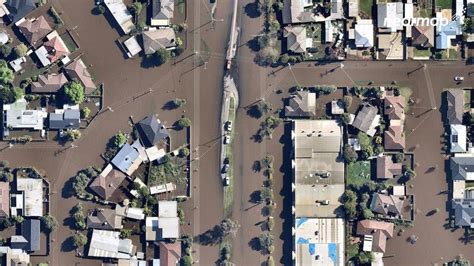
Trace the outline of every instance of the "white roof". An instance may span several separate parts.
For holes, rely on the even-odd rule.
[[[43,216],[43,204],[42,197],[43,199],[42,179],[24,178],[17,178],[17,190],[23,192],[24,198],[24,216],[28,217],[32,216],[36,217]]]
[[[168,183],[160,185],[150,187],[150,194],[153,195],[168,192],[174,191],[176,189],[176,185],[173,183]]]
[[[158,149],[158,148],[156,145],[145,150],[146,156],[147,154],[148,161],[152,162],[153,161],[158,160],[162,158],[166,155],[166,151],[163,149]]]
[[[355,26],[355,44],[357,47],[361,47],[368,48],[373,47],[374,43],[374,30],[372,22],[372,20],[368,19],[364,19],[366,20],[359,20]]]
[[[91,237],[89,251],[87,255],[93,257],[116,258],[130,258],[133,251],[133,246],[130,239],[120,239],[120,232],[94,229]]]
[[[402,21],[403,19],[403,2],[390,2],[388,3],[379,3],[377,6],[377,24],[379,28],[388,28],[391,32],[395,32],[403,29]]]
[[[158,204],[158,215],[160,218],[165,217],[169,218],[173,217],[177,217],[177,201],[159,201]]]
[[[128,52],[129,57],[132,57],[138,54],[142,49],[137,40],[136,36],[133,36],[125,41],[124,40],[124,44],[127,49],[129,53]]]
[[[112,14],[114,18],[120,26],[123,32],[126,34],[130,33],[132,29],[136,28],[135,27],[132,20],[132,16],[125,5],[122,0],[104,0],[104,3]]]
[[[146,217],[146,241],[154,241],[164,239],[175,238],[179,238],[179,218],[175,217],[176,218],[168,218],[150,217]]]
[[[127,210],[126,215],[127,218],[138,220],[142,220],[145,219],[144,209],[140,208],[129,207]]]
[[[466,126],[458,124],[451,124],[450,127],[450,133],[451,131],[450,140],[450,150],[452,153],[465,152],[467,151],[467,130]]]
[[[50,61],[48,58],[48,53],[45,47],[43,46],[42,46],[36,50],[35,53],[38,58],[43,66],[47,66],[52,63]]]
[[[6,123],[7,127],[15,128],[20,129],[18,128],[27,129],[42,130],[44,125],[44,121],[47,116],[47,112],[43,109],[39,110],[27,110],[27,101],[23,98],[11,104],[5,104],[3,109],[6,114]]]

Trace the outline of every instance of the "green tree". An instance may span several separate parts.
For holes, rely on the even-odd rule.
[[[159,66],[168,62],[171,58],[171,51],[164,48],[160,48],[153,54],[156,64]]]
[[[363,132],[359,132],[357,136],[358,141],[362,148],[366,147],[371,145],[371,139],[367,134]]]
[[[20,99],[24,97],[24,90],[18,87],[13,87],[9,85],[6,85],[2,88],[0,88],[0,98],[3,102],[5,104],[13,103]]]
[[[394,158],[394,162],[397,163],[401,163],[404,159],[404,154],[402,153],[398,153],[396,154],[395,154]]]
[[[79,104],[83,102],[84,100],[84,89],[81,83],[74,81],[71,82],[66,84],[63,88],[64,95],[70,103]]]
[[[82,118],[86,119],[87,118],[89,117],[91,111],[88,107],[84,107],[81,111],[81,114]]]
[[[187,147],[183,147],[179,149],[179,154],[181,157],[185,157],[189,156],[190,152],[188,148]]]
[[[14,81],[14,75],[13,71],[9,68],[6,61],[4,60],[0,60],[0,83],[4,85],[9,84]]]
[[[286,54],[281,55],[279,59],[280,63],[284,65],[285,65],[289,62],[289,58],[290,58],[288,54],[284,53]]]
[[[87,236],[79,232],[78,232],[73,235],[73,244],[75,248],[79,248],[84,246],[87,242]]]
[[[365,252],[363,251],[358,254],[357,258],[359,262],[359,263],[364,264],[369,264],[374,261],[374,257],[372,253],[373,252]]]
[[[132,5],[131,9],[132,9],[135,15],[135,16],[139,16],[141,14],[143,7],[142,3],[140,2],[134,2]]]
[[[48,215],[41,217],[41,221],[43,225],[47,232],[51,232],[57,229],[58,225],[58,223],[56,219],[52,216],[48,214]]]
[[[179,129],[187,128],[187,127],[191,126],[192,123],[190,119],[186,117],[184,117],[182,118],[177,121],[177,125]]]
[[[120,131],[114,136],[114,146],[118,148],[122,147],[127,141],[127,137],[126,134]]]
[[[175,99],[173,99],[172,102],[174,108],[178,108],[184,106],[186,104],[186,100],[185,99],[177,98]]]
[[[7,58],[10,54],[12,49],[11,48],[11,47],[6,44],[2,45],[0,45],[0,56],[3,58]]]
[[[347,144],[344,145],[343,153],[344,159],[346,163],[352,163],[357,161],[358,156],[356,152],[352,147],[351,145]]]
[[[20,44],[16,46],[15,45],[14,51],[16,58],[20,58],[26,55],[26,54],[28,50],[27,46],[24,44],[22,43]]]
[[[132,234],[132,229],[128,229],[122,228],[120,231],[120,237],[123,238],[129,238]]]
[[[349,124],[351,119],[350,114],[346,113],[342,113],[344,114],[341,114],[340,119],[342,123],[342,124],[347,125]]]
[[[347,96],[347,95],[343,97],[344,108],[345,107],[347,109],[351,107],[352,103],[352,98],[351,96]]]
[[[78,140],[81,136],[81,132],[79,130],[75,129],[70,129],[65,132],[65,137],[70,141],[74,141]]]
[[[273,237],[271,233],[265,232],[266,233],[262,233],[258,238],[258,242],[261,249],[267,253],[271,254],[273,252],[274,248],[274,241]]]

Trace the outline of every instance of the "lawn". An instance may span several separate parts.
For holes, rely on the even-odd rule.
[[[235,129],[230,132],[230,143],[224,146],[225,154],[229,161],[230,166],[227,175],[230,181],[228,186],[224,187],[224,216],[229,217],[232,211],[233,205],[233,186],[234,182],[233,177],[234,179],[233,172],[233,146],[232,148],[234,137]],[[228,120],[235,124],[235,116],[236,112],[235,99],[231,96],[229,106],[229,115]]]
[[[427,49],[420,49],[414,48],[413,53],[414,51],[414,57],[431,57],[432,53],[431,50]]]
[[[366,161],[357,161],[359,162],[352,163],[347,166],[347,185],[351,185],[357,188],[359,188],[369,181],[371,180],[371,175],[370,162]]]
[[[359,0],[359,4],[360,12],[362,12],[367,18],[371,18],[372,16],[372,11],[373,1],[371,0]]]
[[[448,50],[448,59],[451,60],[456,60],[460,58],[460,56],[459,52],[455,49],[451,49],[453,48],[449,49]]]
[[[436,6],[442,9],[451,9],[453,6],[452,0],[436,0]]]
[[[405,101],[405,112],[408,112],[409,108],[409,104],[408,103],[410,98],[413,93],[412,89],[409,87],[402,87],[398,90],[400,90],[400,95],[404,97]]]
[[[471,106],[471,91],[469,90],[464,90],[464,107],[465,111],[469,111]]]
[[[431,18],[432,16],[432,9],[430,8],[421,8],[420,11],[420,16],[424,18]]]

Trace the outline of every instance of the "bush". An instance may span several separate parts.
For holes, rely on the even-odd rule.
[[[28,50],[27,46],[24,44],[22,43],[18,45],[14,48],[14,51],[16,58],[20,58],[26,55],[26,54]]]
[[[351,119],[350,114],[346,113],[344,113],[340,116],[340,120],[342,124],[347,125],[349,124]]]
[[[13,103],[22,98],[23,98],[24,94],[24,92],[21,88],[10,86],[5,86],[2,88],[0,88],[0,98],[3,102],[4,104],[8,104]]]
[[[97,12],[99,14],[104,14],[106,10],[106,8],[102,5],[98,5],[94,8],[95,12]]]
[[[190,153],[189,149],[186,147],[184,147],[180,149],[179,152],[179,156],[184,157],[188,157]]]
[[[75,104],[79,104],[83,102],[84,100],[84,88],[81,83],[74,81],[67,83],[63,88],[63,93],[67,100],[71,103]]]
[[[372,141],[370,137],[365,133],[363,132],[359,132],[357,136],[357,138],[362,149],[365,147],[370,146]]]
[[[351,96],[347,96],[347,95],[343,97],[344,108],[345,107],[347,109],[351,107],[352,103],[352,98]]]
[[[288,54],[284,54],[282,55],[281,55],[279,59],[280,63],[285,65],[289,62],[289,58],[290,58]]]
[[[137,16],[141,14],[143,7],[142,3],[140,2],[134,2],[131,7],[132,10],[135,16]]]
[[[248,114],[253,117],[258,119],[265,115],[272,109],[271,104],[268,103],[264,101],[259,101],[258,103],[253,105],[248,111]]]
[[[11,47],[6,44],[2,45],[0,45],[0,56],[3,58],[8,58],[11,53],[11,49],[12,51]]]
[[[173,99],[172,102],[174,108],[178,108],[184,106],[186,104],[186,100],[185,99],[177,98],[175,99]]]
[[[274,266],[275,264],[274,260],[272,256],[269,256],[266,262],[266,265],[269,266]]]
[[[335,86],[331,85],[322,85],[320,86],[316,86],[312,89],[319,95],[328,95],[336,91],[337,88]]]
[[[65,137],[70,141],[74,141],[78,140],[81,136],[81,132],[79,130],[75,129],[70,129],[65,132]]]
[[[81,114],[82,118],[86,119],[87,118],[89,117],[91,111],[88,107],[84,107],[81,111]]]
[[[270,254],[273,252],[274,248],[274,240],[272,234],[265,232],[258,237],[258,241],[260,249],[265,252]]]
[[[403,162],[404,158],[404,154],[402,153],[398,153],[394,155],[394,161],[395,163],[399,163]]]

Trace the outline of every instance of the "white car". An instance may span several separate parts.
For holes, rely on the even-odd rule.
[[[223,144],[227,145],[228,144],[230,143],[230,136],[229,135],[225,135],[223,140]]]
[[[224,186],[229,186],[230,184],[230,180],[228,176],[224,176],[223,182]]]
[[[227,121],[226,124],[226,130],[228,131],[232,131],[232,121]]]
[[[464,79],[464,77],[460,76],[455,76],[454,79],[456,81],[463,81]]]

